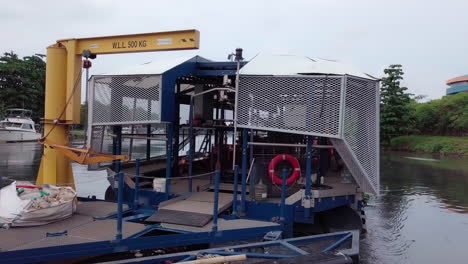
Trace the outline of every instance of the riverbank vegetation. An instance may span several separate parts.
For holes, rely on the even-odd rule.
[[[42,57],[45,55],[35,55],[19,58],[18,55],[11,51],[3,54],[0,58],[0,117],[3,116],[5,109],[10,108],[25,108],[33,111],[33,117],[34,121],[38,122],[40,118],[44,116],[44,106],[45,76],[46,64]]]
[[[445,154],[464,155],[468,155],[468,137],[434,136],[411,135],[409,136],[402,136],[391,139],[389,146],[390,149],[395,150],[403,151],[424,152],[436,153]]]
[[[431,100],[426,102],[420,102],[425,96],[416,96],[407,92],[407,88],[399,86],[404,74],[401,65],[391,65],[383,72],[387,75],[382,79],[381,98],[381,144],[386,148],[397,150],[414,151],[447,154],[455,154],[468,155],[468,93],[461,93],[445,96],[440,99]]]

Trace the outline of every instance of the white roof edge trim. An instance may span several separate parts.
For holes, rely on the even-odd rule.
[[[262,75],[273,76],[277,75],[286,76],[294,76],[312,74],[335,75],[349,75],[374,80],[378,80],[378,79],[350,65],[330,60],[316,58],[312,58],[304,56],[284,55],[258,54],[245,65],[244,65],[240,71],[240,75]]]
[[[165,58],[165,59],[148,62],[143,63],[138,65],[133,65],[116,71],[100,74],[96,74],[91,76],[104,76],[127,75],[160,75],[184,63],[192,61],[197,62],[210,62],[211,60],[205,58],[197,55],[195,56],[189,56],[174,58]]]

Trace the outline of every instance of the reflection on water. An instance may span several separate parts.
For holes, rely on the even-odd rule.
[[[0,176],[3,177],[4,181],[0,183],[0,187],[3,184],[8,183],[12,180],[30,180],[34,179],[39,167],[42,150],[42,146],[35,142],[28,142],[24,143],[0,143]]]
[[[369,205],[366,209],[368,231],[361,243],[361,259],[363,263],[466,263],[465,253],[468,242],[468,158],[462,159],[440,159],[425,155],[418,155],[406,153],[384,153],[381,158],[381,195],[370,200]],[[35,180],[41,156],[41,146],[36,143],[20,143],[0,144],[0,175],[11,180]],[[135,142],[134,147],[135,155],[143,157],[145,142]],[[162,154],[164,150],[164,145],[159,143],[152,146],[152,155]],[[124,154],[128,150],[124,147]],[[436,159],[436,161],[424,159]]]
[[[368,233],[361,244],[362,263],[466,263],[465,251],[468,240],[468,159],[438,159],[425,155],[419,156],[406,153],[384,153],[381,158],[381,196],[372,199],[366,209]]]

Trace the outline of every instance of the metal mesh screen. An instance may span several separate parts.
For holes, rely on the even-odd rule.
[[[90,146],[92,150],[97,152],[109,154],[112,154],[112,152],[109,148],[110,145],[111,147],[112,142],[112,138],[110,135],[110,130],[109,132],[110,127],[101,125],[97,126],[92,126],[91,134],[91,138],[87,140],[90,140]],[[89,170],[90,169],[98,169],[100,166],[99,162],[95,164],[92,164],[88,165]]]
[[[160,102],[160,87],[161,75],[138,75],[136,76],[96,76],[91,80],[90,107],[92,121],[92,125],[136,124],[141,123],[156,123],[160,122],[161,105]]]
[[[347,77],[346,81],[345,106],[343,128],[343,140],[333,140],[334,147],[335,146],[358,183],[364,191],[377,194],[379,189],[379,98],[379,89],[378,82],[369,80],[352,77]]]
[[[309,76],[240,76],[237,117],[239,127],[300,134],[334,137],[340,137],[340,104],[343,88],[343,77]]]

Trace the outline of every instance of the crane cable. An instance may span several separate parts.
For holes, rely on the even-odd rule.
[[[54,123],[52,127],[45,136],[39,139],[39,143],[44,142],[58,124],[60,119],[61,119],[73,97],[77,89],[79,81],[81,78],[82,73],[82,69],[80,66],[80,70],[78,75],[74,83],[74,86],[71,93],[64,106],[63,109],[58,117],[59,118],[54,119],[53,123]]]

